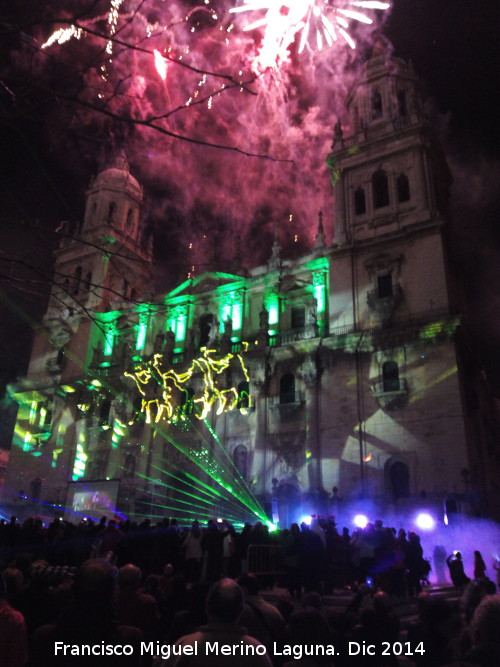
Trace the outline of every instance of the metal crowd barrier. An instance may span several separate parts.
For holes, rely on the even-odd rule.
[[[253,544],[248,546],[247,551],[247,572],[257,575],[281,575],[285,573],[284,558],[283,548],[279,545],[263,545]]]

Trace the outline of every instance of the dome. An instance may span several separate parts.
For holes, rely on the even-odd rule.
[[[137,191],[138,194],[142,194],[142,189],[135,177],[130,174],[128,163],[125,157],[120,157],[115,165],[115,166],[108,168],[98,174],[93,184],[93,187],[106,187],[115,189],[118,188],[122,189],[127,186],[132,189]]]

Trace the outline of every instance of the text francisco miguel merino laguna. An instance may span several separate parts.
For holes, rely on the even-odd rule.
[[[59,656],[132,656],[136,651],[141,655],[148,655],[165,659],[175,656],[196,656],[201,655],[244,656],[263,655],[267,653],[265,645],[250,645],[243,642],[232,644],[225,644],[218,642],[195,642],[191,644],[162,644],[158,642],[142,642],[137,647],[130,644],[108,644],[104,642],[93,644],[67,644],[59,641],[54,643],[54,655]],[[333,644],[280,645],[274,642],[273,650],[274,656],[287,656],[298,660],[305,656],[332,656],[339,655]],[[375,655],[380,646],[363,641],[359,642],[350,641],[347,646],[347,655]],[[405,642],[406,650],[402,651],[403,644],[398,643],[398,654],[412,655],[409,644]],[[391,645],[387,642],[383,642],[385,650],[382,654],[388,655],[392,654]],[[420,654],[424,653],[421,643],[412,650]]]

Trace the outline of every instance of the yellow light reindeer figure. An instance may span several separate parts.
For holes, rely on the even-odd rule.
[[[171,397],[171,389],[162,385],[162,400],[160,401],[157,395],[159,382],[149,366],[145,367],[141,366],[136,368],[133,372],[125,372],[124,375],[133,379],[142,397],[141,410],[146,414],[146,423],[151,424],[154,411],[154,422],[157,423],[163,418],[164,411],[167,415],[167,419],[171,419],[173,412]]]
[[[230,361],[234,356],[230,353],[226,354],[225,356],[218,360],[210,356],[215,350],[204,347],[201,348],[202,356],[192,362],[196,365],[203,375],[203,392],[201,397],[193,399],[195,403],[201,403],[202,409],[199,419],[205,419],[214,403],[218,400],[218,405],[216,413],[218,415],[225,411],[235,407],[238,399],[238,394],[234,387],[227,389],[220,390],[217,385],[217,376],[221,375],[229,366]]]
[[[216,414],[219,415],[238,406],[239,395],[235,386],[220,390],[217,385],[221,375],[229,368],[232,359],[236,358],[247,382],[249,382],[249,375],[241,354],[228,353],[218,360],[211,355],[217,351],[203,346],[201,350],[201,356],[193,360],[192,364],[185,372],[177,373],[170,367],[163,366],[163,355],[158,353],[153,356],[153,360],[145,365],[138,366],[133,372],[125,372],[124,375],[133,379],[142,397],[141,410],[145,412],[147,423],[158,422],[165,417],[169,422],[174,416],[173,394],[175,388],[184,392],[186,384],[200,373],[202,377],[202,393],[193,399],[196,417],[201,420],[206,418],[213,406],[217,403]],[[161,387],[161,400],[158,396],[158,387]],[[248,344],[244,344],[245,352]]]

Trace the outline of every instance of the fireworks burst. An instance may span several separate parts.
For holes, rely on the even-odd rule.
[[[302,53],[306,45],[313,49],[322,50],[325,45],[329,47],[340,37],[354,50],[355,42],[349,32],[350,20],[372,25],[373,20],[364,10],[387,10],[391,3],[374,0],[281,0],[246,0],[244,5],[230,9],[230,13],[237,13],[249,11],[264,11],[265,15],[245,27],[243,31],[250,31],[264,26],[265,32],[259,59],[259,63],[264,69],[287,60],[289,47],[300,34],[298,52]]]

